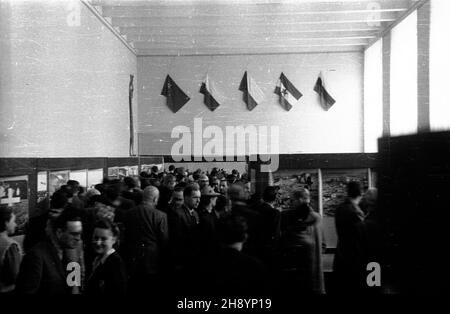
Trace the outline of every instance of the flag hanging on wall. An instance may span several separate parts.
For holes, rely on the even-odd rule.
[[[243,99],[244,101],[247,105],[248,110],[253,110],[257,105],[263,101],[264,97],[262,90],[258,87],[256,83],[251,77],[247,75],[247,71],[246,71],[241,81],[239,88],[239,90],[243,92]]]
[[[284,74],[285,73],[281,73],[280,77],[277,83],[274,93],[280,96],[279,100],[281,105],[285,110],[289,111],[296,102],[303,96],[301,92],[298,91],[296,87],[292,84]]]
[[[129,152],[130,156],[134,156],[134,133],[133,114],[132,102],[134,90],[134,82],[133,84],[134,79],[134,75],[130,75],[129,88],[129,104],[130,132],[130,143]]]
[[[325,110],[329,110],[334,103],[336,102],[334,98],[330,95],[328,89],[327,91],[327,86],[325,78],[322,72],[323,71],[321,71],[315,85],[314,90],[314,91],[318,93],[320,99],[320,103]]]
[[[209,77],[207,73],[205,80],[202,83],[200,90],[200,91],[204,96],[204,104],[212,111],[213,111],[221,104],[219,103],[223,101],[223,98],[219,93],[216,88],[214,83],[213,82],[209,80]]]
[[[169,75],[167,75],[163,88],[161,92],[161,95],[165,96],[167,100],[167,106],[175,113],[183,107],[190,99],[172,79]]]

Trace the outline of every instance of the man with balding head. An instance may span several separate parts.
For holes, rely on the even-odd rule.
[[[131,275],[130,282],[130,290],[135,293],[148,293],[150,282],[155,289],[162,280],[161,276],[166,259],[168,240],[168,226],[167,215],[156,208],[159,197],[159,192],[157,188],[153,186],[147,186],[143,192],[143,203],[132,209],[126,214],[124,223],[125,227],[125,255]]]
[[[248,239],[244,247],[244,251],[249,254],[253,255],[257,254],[257,248],[259,243],[260,237],[261,216],[260,213],[250,208],[247,204],[247,194],[244,185],[241,183],[233,183],[228,190],[228,195],[230,199],[231,203],[231,211],[232,215],[245,217],[248,225]]]

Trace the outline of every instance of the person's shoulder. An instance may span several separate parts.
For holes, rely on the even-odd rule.
[[[122,264],[123,262],[123,260],[119,253],[116,251],[109,256],[107,260],[109,263],[116,264]]]
[[[48,240],[44,240],[38,242],[30,248],[30,249],[26,255],[32,256],[41,258],[48,253],[54,248],[53,244]]]

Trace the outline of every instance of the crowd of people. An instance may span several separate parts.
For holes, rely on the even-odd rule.
[[[138,178],[108,179],[88,190],[84,190],[77,181],[70,180],[48,199],[38,204],[39,214],[29,220],[22,250],[21,246],[7,235],[15,231],[14,213],[7,207],[0,208],[0,293],[33,294],[142,295],[153,296],[181,293],[224,295],[265,295],[286,287],[295,287],[296,293],[325,294],[322,256],[323,244],[320,215],[310,206],[310,192],[302,187],[292,192],[289,209],[281,211],[276,207],[278,187],[268,186],[261,195],[253,193],[247,175],[234,170],[230,173],[214,167],[209,173],[199,169],[191,173],[183,168],[175,168],[172,164],[166,171],[160,171],[154,166],[149,173],[143,171]],[[335,261],[335,270],[338,278],[352,287],[360,284],[360,269],[372,250],[367,235],[374,233],[370,223],[376,198],[376,193],[371,189],[361,203],[362,189],[356,182],[350,182],[348,189],[349,198],[336,212],[336,223],[339,240]],[[356,278],[354,286],[349,278]]]

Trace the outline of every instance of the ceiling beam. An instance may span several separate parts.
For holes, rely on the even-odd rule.
[[[138,57],[151,56],[225,56],[236,55],[240,56],[245,55],[269,55],[274,54],[279,55],[288,54],[317,53],[340,52],[362,52],[364,46],[349,45],[351,46],[314,46],[290,48],[262,48],[254,49],[254,48],[224,49],[173,49],[169,50],[165,49],[137,49]]]
[[[256,11],[290,10],[293,8],[298,11],[311,11],[362,10],[375,7],[384,9],[389,8],[407,8],[416,0],[357,0],[353,1],[343,0],[312,0],[308,1],[302,0],[293,0],[289,1],[283,0],[258,1],[232,0],[225,0],[221,1],[215,0],[195,1],[191,0],[173,1],[175,0],[155,1],[151,0],[141,1],[119,0],[91,0],[91,4],[112,8],[133,8],[157,10],[168,10],[175,11],[180,10],[184,11],[191,10],[195,10],[199,13],[211,12],[221,10],[225,8],[234,8],[235,10],[250,11]]]
[[[253,35],[264,35],[284,34],[293,36],[297,36],[303,34],[312,34],[333,33],[350,32],[367,33],[365,32],[378,33],[383,26],[383,23],[379,26],[369,26],[366,24],[353,24],[351,25],[314,25],[311,27],[307,27],[302,25],[291,28],[282,27],[278,28],[254,27],[221,27],[187,28],[169,29],[162,27],[155,28],[151,27],[120,27],[120,32],[126,34],[130,35],[183,36],[183,35],[190,36],[225,36],[242,34]]]
[[[246,10],[240,7],[228,7],[220,9],[216,7],[207,11],[194,8],[186,8],[168,9],[168,7],[156,9],[152,9],[147,7],[115,7],[103,6],[103,15],[111,17],[131,17],[160,18],[206,18],[229,17],[240,17],[247,18],[275,16],[280,18],[289,16],[302,17],[310,15],[338,15],[361,14],[365,15],[382,14],[398,14],[407,11],[407,6],[383,8],[375,6],[353,9],[355,8],[346,8],[342,6],[333,10],[333,7],[326,10],[306,10],[295,7],[283,8],[283,10],[257,10],[254,8]]]
[[[373,44],[390,32],[391,30],[405,19],[411,14],[415,11],[417,10],[430,0],[416,0],[414,4],[404,13],[392,23],[388,26],[384,28],[383,29],[377,37],[377,38],[373,39],[365,49],[366,49],[370,48]]]
[[[166,28],[201,27],[217,27],[221,26],[225,27],[234,26],[243,27],[247,26],[258,27],[258,26],[265,27],[269,27],[287,25],[297,26],[302,25],[308,25],[308,29],[313,25],[318,25],[329,24],[333,25],[338,24],[366,24],[364,25],[376,24],[386,22],[394,22],[396,18],[385,18],[371,17],[370,19],[362,17],[359,19],[337,19],[333,20],[327,19],[317,19],[290,21],[287,22],[283,20],[265,21],[255,21],[251,23],[245,19],[231,20],[227,19],[221,20],[217,20],[213,23],[205,20],[189,20],[181,22],[176,20],[160,21],[156,21],[152,19],[138,18],[112,18],[112,25],[119,27],[162,27]]]
[[[187,43],[180,43],[179,42],[167,43],[134,42],[135,49],[193,49],[219,49],[223,50],[232,49],[269,49],[274,48],[278,49],[301,48],[318,47],[341,46],[365,46],[370,42],[366,39],[348,39],[346,40],[336,40],[332,41],[328,40],[318,40],[306,42],[290,42],[258,41],[253,42],[250,44],[243,42],[238,43],[231,41],[224,41],[205,43],[199,43],[195,42]]]
[[[346,32],[332,32],[310,33],[255,33],[247,34],[249,33],[237,34],[232,37],[236,40],[248,40],[262,38],[267,38],[277,40],[298,40],[307,39],[328,38],[332,39],[341,38],[376,38],[377,33],[373,31],[359,32],[350,31]],[[124,33],[129,41],[143,41],[160,42],[177,40],[179,41],[183,41],[195,39],[202,40],[213,40],[217,38],[221,40],[230,36],[230,34],[207,34],[195,35],[191,34],[187,35],[174,35],[160,34],[156,35]]]

